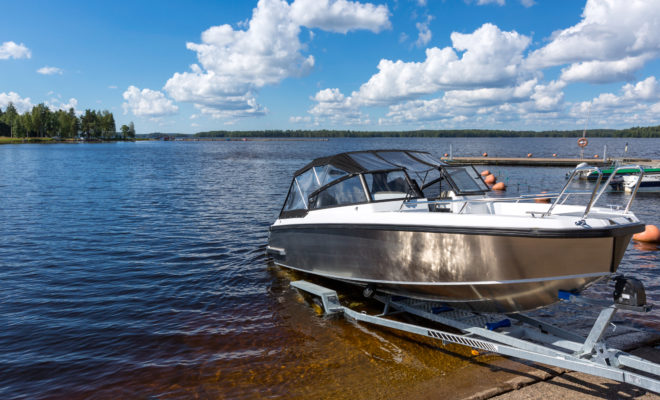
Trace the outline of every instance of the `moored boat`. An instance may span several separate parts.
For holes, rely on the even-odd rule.
[[[629,209],[634,195],[623,210],[593,207],[603,191],[595,187],[587,206],[565,204],[569,185],[578,172],[586,167],[577,168],[560,194],[505,198],[488,196],[489,189],[475,168],[450,166],[423,151],[384,150],[343,153],[314,160],[295,173],[279,217],[270,228],[267,250],[277,265],[390,293],[426,300],[440,300],[477,311],[514,312],[538,308],[558,301],[558,290],[576,292],[615,272],[632,235],[645,228]],[[552,204],[534,203],[535,197],[555,198]]]
[[[640,192],[660,192],[660,171],[656,172],[645,170],[644,174],[641,179],[638,190]],[[630,193],[634,191],[639,179],[639,175],[626,175],[624,176],[616,177],[609,183],[613,190],[618,191],[623,191],[627,193]]]

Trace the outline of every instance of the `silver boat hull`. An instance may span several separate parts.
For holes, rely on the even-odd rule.
[[[349,225],[302,225],[271,226],[268,250],[277,265],[312,274],[365,286],[369,284],[383,291],[420,299],[444,301],[462,307],[484,312],[515,312],[543,307],[558,301],[558,291],[580,291],[597,280],[615,272],[633,233],[644,227],[640,224],[592,231],[585,237],[584,231],[542,232],[525,232],[496,230],[457,230],[419,227],[412,230],[396,227]]]

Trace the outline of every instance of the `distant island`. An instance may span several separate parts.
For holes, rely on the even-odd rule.
[[[471,129],[464,129],[460,130],[422,130],[400,131],[365,131],[343,130],[287,130],[235,131],[213,131],[199,132],[195,134],[167,133],[156,132],[148,134],[137,135],[137,137],[156,139],[189,138],[187,139],[216,138],[341,138],[347,137],[354,138],[383,137],[577,137],[582,136],[584,130],[557,130],[535,131],[495,130]],[[651,127],[635,127],[624,129],[590,129],[586,131],[587,137],[611,137],[634,138],[660,138],[660,125]]]
[[[112,113],[106,110],[101,111],[86,109],[82,115],[78,115],[73,107],[66,111],[62,110],[52,111],[43,103],[35,106],[30,110],[20,114],[11,102],[5,110],[0,109],[0,143],[42,142],[55,141],[75,141],[79,140],[98,141],[135,140],[136,135],[133,121],[128,125],[122,125],[119,132],[117,131],[114,117]]]

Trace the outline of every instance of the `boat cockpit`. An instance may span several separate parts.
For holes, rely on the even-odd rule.
[[[407,201],[414,199],[423,199],[432,200],[456,196],[483,195],[490,190],[477,171],[471,166],[461,167],[448,165],[426,152],[403,150],[374,150],[351,152],[316,159],[295,173],[285,202],[280,214],[280,218],[288,218],[303,217],[312,210],[351,205],[398,200]]]

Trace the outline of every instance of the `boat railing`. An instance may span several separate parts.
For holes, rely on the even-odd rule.
[[[556,205],[562,205],[567,201],[570,196],[579,195],[590,195],[590,199],[585,208],[582,218],[583,220],[587,218],[593,206],[600,198],[617,172],[622,169],[636,169],[640,172],[640,177],[637,182],[622,214],[627,214],[635,197],[644,173],[644,169],[638,165],[625,165],[616,167],[602,186],[600,184],[602,180],[603,173],[598,167],[580,164],[573,170],[566,183],[560,192],[556,193],[550,193],[528,194],[511,197],[491,197],[471,198],[449,199],[442,199],[422,201],[417,199],[406,200],[401,205],[400,210],[406,207],[422,204],[437,205],[449,205],[459,203],[463,203],[457,214],[462,214],[469,204],[478,203],[515,202],[543,199],[555,199],[546,212],[539,211],[534,214],[540,214],[540,218],[550,216]],[[574,179],[585,171],[596,171],[599,175],[592,191],[572,191],[568,189]]]
[[[513,197],[496,197],[474,198],[448,199],[426,200],[424,201],[416,199],[404,201],[400,209],[403,209],[404,206],[412,206],[421,204],[438,205],[447,205],[459,203],[463,204],[458,213],[461,214],[465,209],[467,205],[475,203],[513,202],[518,203],[522,201],[538,200],[543,199],[552,199],[558,197],[560,193],[541,193],[537,194],[526,194]],[[569,193],[573,195],[582,195],[591,194],[591,191],[570,191]]]
[[[601,184],[603,174],[600,168],[583,163],[577,166],[572,172],[562,190],[550,207],[541,217],[545,217],[550,215],[557,204],[564,204],[565,202],[572,193],[567,190],[575,178],[584,171],[595,171],[599,174],[596,182],[589,201],[586,205],[582,220],[587,218],[593,205],[597,202],[608,187],[611,181],[620,169],[638,169],[640,176],[623,212],[625,214],[629,212],[632,202],[635,197],[645,170],[640,165],[625,165],[615,167],[601,188]]]

